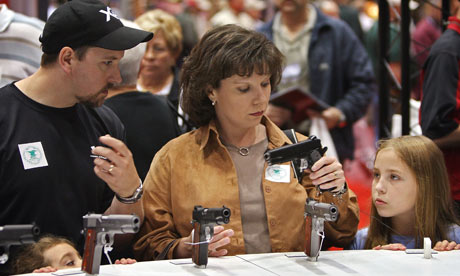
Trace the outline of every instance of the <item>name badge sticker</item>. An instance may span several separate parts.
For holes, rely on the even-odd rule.
[[[48,165],[44,150],[42,145],[41,142],[32,142],[34,143],[20,144],[18,146],[22,162],[25,170],[31,169],[35,168],[48,166]]]
[[[265,179],[274,182],[289,183],[290,181],[290,165],[271,165],[273,166],[268,166],[265,172]]]

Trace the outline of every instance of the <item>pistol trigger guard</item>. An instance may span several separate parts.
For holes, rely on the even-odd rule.
[[[300,160],[300,166],[299,168],[302,172],[307,169],[309,164],[308,162],[309,161],[303,158],[301,159]]]
[[[113,245],[114,241],[114,233],[109,233],[111,234],[107,234],[109,238],[109,242],[105,244],[107,245],[104,246],[108,247],[111,247]]]
[[[327,150],[328,148],[327,147],[323,147],[321,150],[321,155],[323,156]]]
[[[207,242],[210,242],[212,237],[212,235],[211,226],[207,225],[205,227],[205,237]]]

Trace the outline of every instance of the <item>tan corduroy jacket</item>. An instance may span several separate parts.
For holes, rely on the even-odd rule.
[[[156,154],[144,183],[145,191],[142,199],[145,211],[145,220],[137,237],[137,241],[134,246],[135,255],[138,260],[154,260],[160,258],[172,258],[174,248],[178,245],[179,238],[188,236],[191,232],[192,213],[195,205],[201,205],[206,208],[213,208],[225,206],[231,209],[230,223],[224,227],[235,231],[229,245],[225,245],[229,255],[244,254],[245,250],[242,227],[237,174],[231,158],[225,146],[220,142],[215,124],[212,121],[209,125],[183,135],[171,141]],[[340,216],[336,223],[325,222],[326,239],[323,246],[344,247],[351,242],[357,230],[359,219],[359,209],[356,196],[350,189],[340,199],[327,192],[317,197],[317,193],[308,176],[304,177],[301,186],[295,178],[291,167],[291,183],[270,182],[264,178],[262,182],[272,252],[303,251],[305,239],[305,230],[304,209],[307,195],[322,202],[335,203],[339,208]],[[281,130],[264,116],[262,123],[266,126],[269,150],[291,143]]]

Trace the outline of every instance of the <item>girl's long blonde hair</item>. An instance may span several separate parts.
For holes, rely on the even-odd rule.
[[[416,177],[417,187],[417,193],[415,207],[415,246],[420,249],[424,237],[430,237],[432,241],[441,241],[447,239],[448,227],[454,223],[458,224],[453,207],[448,176],[442,152],[440,150],[433,141],[424,136],[404,136],[380,141],[379,141],[376,158],[381,150],[389,148],[393,149],[395,153],[412,171]],[[384,218],[379,215],[373,203],[371,209],[371,220],[369,228],[368,235],[365,245],[365,249],[370,249],[378,245],[382,245],[391,243],[391,235],[395,233],[391,229],[391,218]]]

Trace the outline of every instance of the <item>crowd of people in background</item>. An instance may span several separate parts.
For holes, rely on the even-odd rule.
[[[301,251],[303,205],[307,196],[338,205],[341,215],[337,222],[327,224],[325,245],[353,249],[383,249],[398,250],[420,247],[422,237],[431,237],[437,250],[460,249],[460,187],[456,165],[460,159],[459,116],[459,70],[460,1],[451,0],[449,25],[442,22],[441,1],[411,2],[412,106],[423,111],[415,135],[381,141],[363,154],[355,155],[364,145],[357,143],[357,121],[376,131],[378,100],[378,8],[375,0],[190,0],[113,1],[81,0],[84,4],[50,1],[49,18],[42,20],[16,12],[5,4],[0,4],[0,127],[8,142],[0,144],[0,225],[35,221],[42,224],[47,237],[23,251],[12,265],[16,272],[49,272],[64,268],[80,266],[83,241],[81,234],[81,213],[137,213],[143,222],[140,233],[119,242],[114,254],[122,265],[136,261],[191,257],[190,215],[194,205],[229,205],[234,217],[228,227],[215,228],[216,237],[210,244],[211,256],[282,251]],[[301,182],[291,174],[282,189],[264,178],[265,162],[262,157],[265,150],[291,143],[281,130],[294,129],[301,141],[312,134],[320,137],[329,150]],[[372,176],[372,218],[369,227],[358,231],[359,213],[356,195],[347,184],[344,171],[353,159]],[[391,77],[392,114],[398,115],[401,74],[400,23],[400,0],[390,0],[390,44],[388,66]],[[296,118],[295,107],[270,101],[271,94],[300,88],[326,107],[306,107],[302,119]],[[72,260],[56,260],[49,250],[57,245],[67,250]],[[91,32],[100,9],[107,18],[107,29]],[[274,207],[281,202],[298,211],[287,217]],[[288,238],[278,224],[292,225]],[[48,221],[50,215],[65,222],[63,226]],[[59,198],[42,205],[38,203],[55,194]],[[317,187],[329,188],[331,192],[317,194]],[[66,206],[76,195],[79,199],[78,205]],[[424,227],[427,220],[434,227]],[[126,33],[114,32],[122,28]]]

